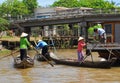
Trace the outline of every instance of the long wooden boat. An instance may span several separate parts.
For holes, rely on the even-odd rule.
[[[35,66],[34,65],[34,61],[31,57],[30,59],[30,56],[27,56],[27,58],[25,58],[22,60],[21,61],[20,56],[16,56],[18,57],[14,58],[14,66],[17,68],[27,68]]]
[[[71,66],[82,67],[95,68],[102,68],[107,69],[111,68],[111,63],[107,61],[97,61],[91,62],[93,61],[88,61],[80,62],[76,60],[78,59],[62,59],[58,58],[55,54],[54,56],[54,53],[50,53],[50,56],[53,61],[57,64],[67,65]]]

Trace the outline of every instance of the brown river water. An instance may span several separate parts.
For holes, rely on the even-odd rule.
[[[102,69],[88,68],[76,67],[61,65],[54,65],[54,67],[53,67],[46,62],[40,62],[36,60],[35,59],[35,63],[34,67],[25,69],[18,69],[13,67],[13,57],[11,56],[7,57],[6,57],[0,60],[0,83],[120,83],[120,67],[113,67],[110,69]],[[59,56],[57,57],[68,58],[75,58],[77,57],[76,53],[76,49],[64,49],[60,50],[57,50],[56,53]],[[97,56],[97,53],[93,53],[94,60],[98,59],[99,60]],[[29,54],[32,55],[34,54],[35,56],[35,52],[31,51],[29,51]],[[87,59],[92,59],[88,57]]]

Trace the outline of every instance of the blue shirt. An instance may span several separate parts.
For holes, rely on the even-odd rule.
[[[42,41],[38,42],[38,43],[36,47],[37,49],[42,48],[47,45],[49,44],[45,43],[47,42]]]

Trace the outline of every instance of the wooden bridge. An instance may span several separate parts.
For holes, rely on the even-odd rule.
[[[74,9],[69,9],[61,11],[53,12],[41,13],[38,15],[43,15],[47,14],[50,15],[46,18],[35,18],[35,16],[27,17],[23,17],[22,19],[14,20],[13,19],[12,23],[17,24],[18,24],[23,27],[30,27],[41,26],[62,24],[78,23],[87,22],[99,22],[103,23],[101,22],[114,21],[120,21],[120,9],[94,9],[86,10],[82,10],[79,8],[72,8]]]

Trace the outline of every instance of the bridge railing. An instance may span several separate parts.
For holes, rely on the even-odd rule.
[[[87,10],[83,10],[77,9],[79,10],[71,11],[67,11],[56,13],[56,16],[60,15],[61,16],[68,16],[81,15],[93,15],[97,14],[95,15],[100,14],[120,14],[120,9],[93,9]]]
[[[120,14],[120,9],[116,8],[117,9],[93,9],[91,12],[91,14]]]
[[[51,12],[41,13],[36,14],[38,15],[26,16],[22,16],[22,18],[16,20],[20,20],[18,21],[23,20],[31,20],[40,19],[44,19],[59,18],[63,18],[67,17],[67,18],[75,16],[91,15],[106,14],[120,14],[120,8],[108,9],[91,9],[93,8],[87,9],[74,8],[65,10]]]

